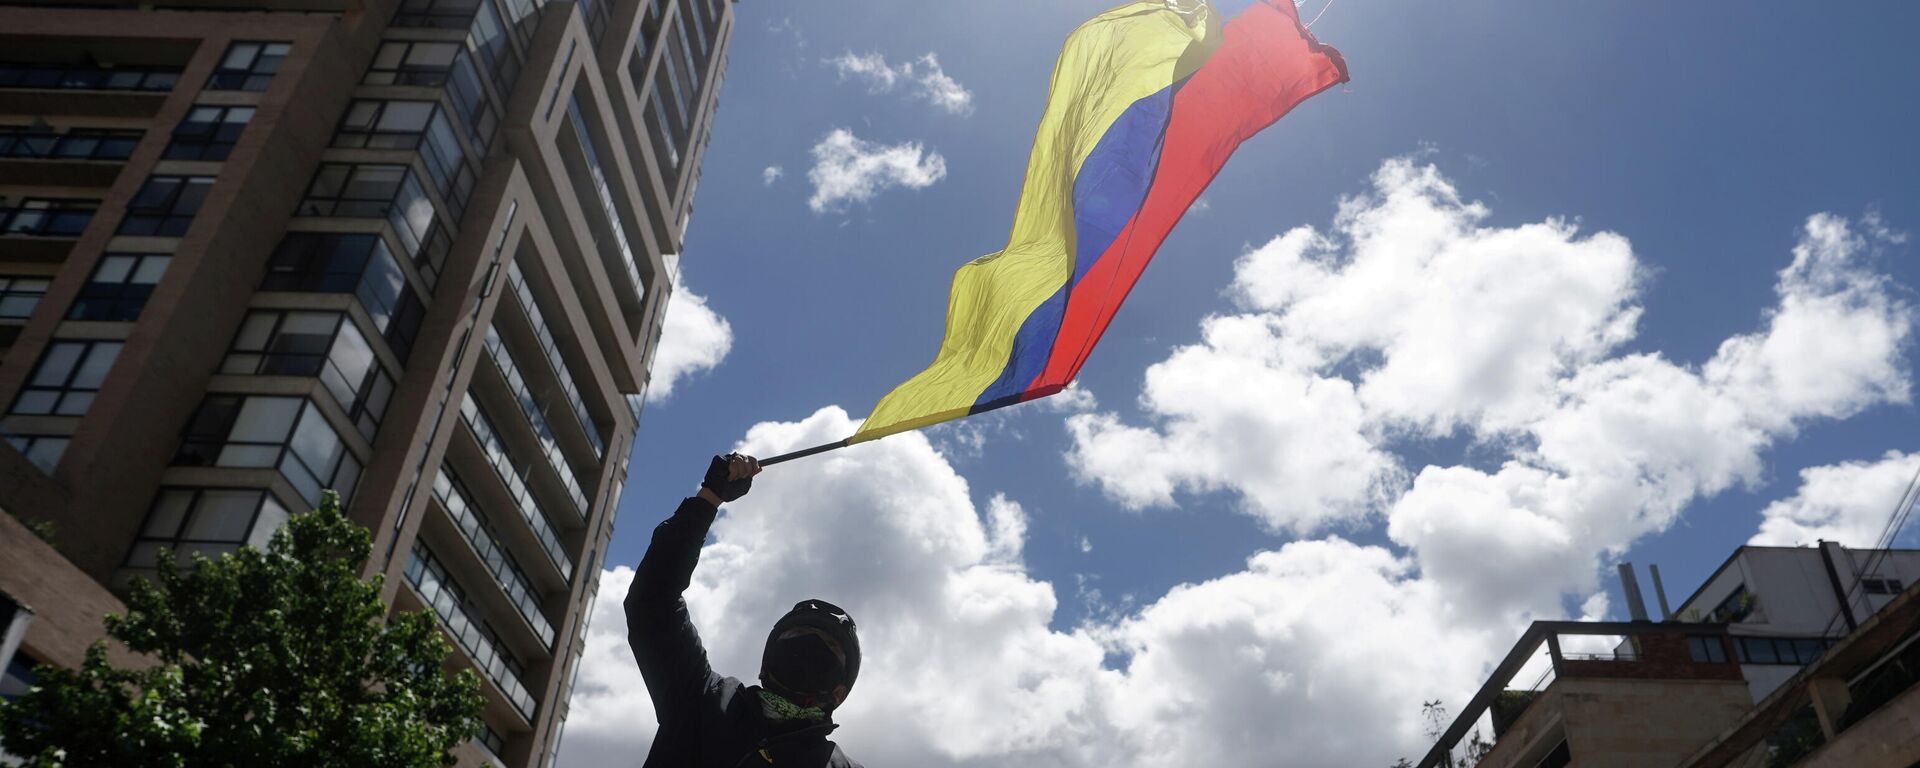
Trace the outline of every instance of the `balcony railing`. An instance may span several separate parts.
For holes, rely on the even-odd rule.
[[[443,466],[434,481],[433,492],[509,599],[549,650],[553,645],[556,632],[541,610],[538,596],[513,558],[488,530],[477,509],[469,500],[464,489],[448,468]]]
[[[518,665],[498,644],[484,623],[471,615],[461,590],[424,546],[416,542],[404,575],[423,602],[432,607],[448,631],[459,643],[476,666],[483,670],[520,714],[529,721],[533,720],[536,702],[519,677]]]
[[[462,397],[461,416],[479,442],[488,461],[506,487],[509,495],[523,518],[530,526],[547,554],[566,580],[571,583],[574,566],[545,512],[532,496],[530,488],[516,470],[516,463],[500,438],[491,421],[480,409],[471,396]]]
[[[534,396],[505,344],[494,327],[489,326],[482,345],[509,387],[515,400],[539,441],[542,453],[555,475],[566,490],[577,512],[585,519],[588,505],[585,495],[548,422],[539,402]]]

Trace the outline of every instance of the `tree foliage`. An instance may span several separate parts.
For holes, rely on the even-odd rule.
[[[265,552],[247,547],[212,560],[196,554],[187,569],[163,554],[155,583],[136,579],[124,614],[106,617],[106,634],[157,663],[141,669],[118,669],[107,662],[105,640],[90,648],[80,670],[40,666],[37,684],[20,700],[0,704],[0,742],[36,768],[232,766],[419,767],[453,764],[450,749],[476,733],[481,702],[473,673],[446,674],[441,667],[450,649],[426,612],[403,612],[384,623],[380,576],[364,582],[356,575],[371,553],[369,533],[340,514],[338,496],[329,491],[317,511],[293,516],[273,537]]]

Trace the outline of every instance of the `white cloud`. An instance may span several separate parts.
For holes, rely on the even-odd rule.
[[[1137,612],[1063,632],[1049,629],[1058,601],[1052,585],[1032,579],[1021,562],[1027,515],[1018,503],[997,494],[976,506],[972,489],[922,435],[909,433],[768,470],[745,499],[725,507],[686,597],[716,669],[750,681],[755,676],[765,627],[794,601],[813,595],[835,601],[858,620],[865,654],[860,682],[836,719],[844,725],[834,736],[853,757],[869,764],[1074,766],[1216,764],[1284,753],[1295,766],[1384,764],[1419,747],[1416,702],[1470,686],[1483,658],[1511,639],[1511,627],[1457,628],[1405,557],[1336,539],[1296,543],[1254,556],[1242,572],[1175,590]],[[604,574],[567,728],[561,766],[592,766],[630,762],[647,748],[655,728],[650,704],[625,644],[621,603],[632,573],[623,565]],[[826,408],[801,422],[757,424],[737,448],[762,455],[845,436],[858,423],[838,408]],[[1117,669],[1102,665],[1110,653],[1127,658]],[[1410,653],[1404,644],[1416,638],[1422,652]]]
[[[763,186],[771,186],[784,176],[784,170],[781,166],[775,165],[764,168],[762,172]]]
[[[1891,514],[1904,497],[1920,463],[1920,453],[1889,452],[1876,462],[1858,461],[1803,469],[1800,474],[1801,484],[1795,496],[1773,502],[1762,510],[1763,523],[1749,544],[1783,546],[1807,546],[1819,540],[1837,541],[1851,548],[1870,548],[1878,545]]]
[[[928,53],[916,59],[891,66],[880,53],[855,54],[849,50],[836,57],[823,60],[824,64],[834,68],[842,81],[853,79],[866,83],[869,92],[876,94],[890,92],[902,84],[910,85],[912,97],[927,101],[939,110],[955,115],[969,115],[973,109],[971,92],[944,72],[935,54]]]
[[[1089,617],[1067,632],[1051,629],[1060,596],[1023,565],[1028,513],[1016,500],[971,486],[923,433],[908,433],[768,470],[750,496],[723,511],[687,597],[717,669],[751,680],[768,624],[795,600],[816,595],[846,606],[860,623],[867,658],[835,739],[863,763],[941,766],[1117,766],[1287,763],[1300,766],[1386,765],[1425,750],[1420,701],[1462,702],[1530,619],[1564,617],[1569,596],[1589,619],[1607,614],[1596,580],[1599,562],[1672,523],[1689,502],[1763,477],[1765,451],[1807,423],[1906,398],[1910,313],[1866,262],[1873,240],[1832,217],[1814,217],[1763,323],[1697,367],[1619,348],[1632,338],[1640,270],[1622,238],[1579,234],[1561,222],[1492,229],[1479,206],[1460,202],[1436,172],[1396,160],[1376,175],[1374,194],[1347,203],[1331,236],[1300,229],[1243,258],[1233,287],[1242,311],[1205,320],[1201,338],[1148,370],[1140,401],[1146,427],[1097,409],[1068,416],[1075,472],[1130,506],[1175,504],[1177,494],[1229,491],[1270,527],[1304,532],[1384,515],[1388,542],[1369,546],[1328,535],[1253,554],[1238,571],[1146,598],[1106,602],[1093,575],[1077,574],[1074,593]],[[652,740],[652,712],[626,649],[618,608],[630,571],[606,573],[562,753],[565,767],[631,762]],[[1882,462],[1811,469],[1799,494],[1768,509],[1761,536],[1860,535],[1866,501],[1892,464],[1920,457],[1890,453]],[[802,422],[757,424],[738,448],[761,456],[844,437],[857,423],[838,408],[825,408]],[[1818,376],[1785,369],[1801,329],[1815,323],[1864,335],[1878,355],[1802,349],[1835,370]],[[1408,468],[1394,449],[1438,434],[1470,437],[1479,465]],[[1356,317],[1377,289],[1390,310],[1411,312],[1471,338],[1436,336],[1408,321]],[[1453,355],[1428,355],[1413,345],[1447,343]],[[1475,317],[1443,301],[1448,295],[1493,317]],[[1512,287],[1490,278],[1491,264],[1511,272]],[[1534,301],[1533,290],[1560,296],[1553,307]]]
[[[816,213],[843,211],[849,203],[865,203],[886,189],[896,186],[917,189],[928,187],[944,178],[946,174],[945,159],[937,152],[925,150],[917,141],[886,145],[859,139],[846,129],[834,129],[812,149],[814,164],[807,176],[815,188],[808,205]]]
[[[695,293],[686,285],[678,269],[669,269],[673,276],[674,286],[663,323],[663,331],[651,368],[652,376],[647,395],[648,402],[660,402],[670,397],[676,384],[682,379],[718,366],[730,351],[734,334],[728,320],[709,307],[705,297]]]
[[[1391,540],[1411,552],[1421,572],[1473,621],[1511,621],[1523,615],[1557,612],[1563,596],[1595,591],[1599,561],[1670,525],[1690,502],[1763,479],[1763,453],[1809,420],[1844,418],[1874,405],[1907,401],[1911,312],[1888,279],[1869,267],[1877,227],[1854,228],[1838,216],[1813,215],[1778,284],[1779,301],[1755,333],[1734,337],[1697,369],[1652,353],[1618,354],[1634,334],[1642,272],[1624,238],[1607,232],[1582,236],[1564,220],[1491,228],[1485,206],[1463,201],[1435,168],[1400,159],[1384,163],[1367,194],[1344,201],[1331,233],[1298,228],[1241,257],[1232,289],[1244,311],[1203,320],[1201,342],[1179,348],[1147,371],[1139,404],[1152,423],[1136,426],[1104,411],[1069,418],[1070,464],[1077,475],[1127,507],[1173,506],[1178,492],[1230,491],[1268,527],[1300,532],[1383,513]],[[1485,465],[1402,468],[1394,449],[1415,441],[1464,433]]]

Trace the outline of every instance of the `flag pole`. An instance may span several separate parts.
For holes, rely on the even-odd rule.
[[[1021,393],[1000,398],[985,405],[976,407],[965,413],[910,428],[886,433],[872,439],[877,439],[906,431],[911,431],[993,411],[1050,396],[1065,389],[1065,385],[1053,385],[1028,393]],[[844,439],[759,460],[760,466],[765,467],[846,447],[854,443],[853,436]]]
[[[760,466],[765,467],[845,447],[850,444],[851,437],[838,441],[791,452],[768,458],[759,460]]]

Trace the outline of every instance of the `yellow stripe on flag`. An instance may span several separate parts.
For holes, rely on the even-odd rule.
[[[1055,67],[1047,107],[1038,128],[1007,248],[963,265],[954,274],[943,341],[932,365],[883,397],[850,442],[861,442],[963,416],[1005,367],[1021,324],[1066,282],[1074,267],[1074,214],[1071,201],[1076,173],[1115,120],[1135,102],[1162,90],[1195,71],[1219,41],[1217,14],[1207,12],[1204,26],[1192,26],[1162,0],[1145,0],[1118,6],[1081,25],[1067,38]]]

